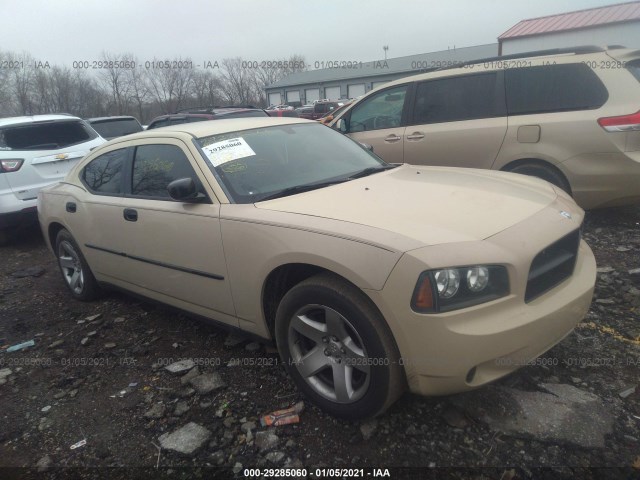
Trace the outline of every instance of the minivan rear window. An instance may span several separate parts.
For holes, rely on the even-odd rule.
[[[413,124],[426,124],[487,118],[505,115],[504,104],[504,93],[498,92],[497,73],[493,73],[452,77],[427,81],[419,83],[417,88]]]
[[[516,115],[540,113],[594,109],[601,107],[608,100],[608,93],[605,86],[587,64],[576,63],[574,64],[558,64],[509,69],[505,71],[507,106],[509,115]]]
[[[0,150],[54,150],[67,147],[97,138],[96,132],[83,122],[75,120],[56,120],[20,125],[14,125],[0,128]]]

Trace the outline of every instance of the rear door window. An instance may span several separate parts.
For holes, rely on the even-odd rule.
[[[496,72],[485,74],[460,76],[420,82],[417,87],[413,121],[414,124],[426,124],[468,120],[501,116],[506,114],[504,106],[504,92],[499,91]]]
[[[84,122],[75,120],[47,121],[5,127],[0,129],[0,150],[55,150],[64,148],[89,141],[97,138],[96,132]]]
[[[561,64],[509,69],[505,70],[507,104],[509,115],[516,115],[594,109],[599,108],[606,102],[608,95],[606,88],[596,74],[586,64],[577,63],[573,64]]]

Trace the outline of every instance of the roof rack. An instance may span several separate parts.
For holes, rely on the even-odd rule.
[[[462,67],[470,65],[488,62],[493,62],[523,58],[569,54],[582,54],[602,52],[606,51],[606,49],[598,46],[575,46],[577,47],[560,48],[525,52],[500,56],[489,57],[458,63],[454,65],[437,68],[436,70],[445,70]]]
[[[214,108],[220,109],[229,108],[243,108],[254,109],[259,108],[253,105],[229,105],[225,106],[215,106]]]
[[[252,105],[235,105],[219,106],[200,106],[181,109],[176,111],[175,113],[190,113],[194,114],[205,113],[213,113],[213,109],[228,109],[235,108],[233,109],[244,108],[254,109],[259,108]]]
[[[210,106],[198,106],[196,107],[192,107],[180,109],[175,112],[176,113],[210,113],[213,109],[218,107]]]

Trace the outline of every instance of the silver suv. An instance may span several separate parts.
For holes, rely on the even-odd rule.
[[[374,90],[348,108],[330,124],[357,141],[371,145],[376,153],[388,162],[478,168],[508,171],[540,177],[564,189],[585,209],[640,203],[640,50],[617,48],[579,47],[571,49],[534,52],[517,56],[498,57],[400,79]]]
[[[67,115],[38,115],[32,116],[4,118],[0,119],[0,245],[7,243],[15,229],[31,222],[37,222],[36,202],[38,191],[43,187],[61,180],[72,167],[93,148],[105,142],[89,124],[80,118]]]

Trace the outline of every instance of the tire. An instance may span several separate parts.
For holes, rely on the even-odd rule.
[[[286,369],[301,391],[315,404],[336,417],[354,419],[374,417],[382,413],[403,394],[406,388],[406,382],[398,350],[389,327],[373,303],[356,287],[336,275],[324,273],[312,277],[298,284],[285,294],[278,307],[275,326],[276,341]]]
[[[66,230],[62,228],[57,235],[55,244],[56,246],[55,250],[59,268],[63,279],[72,296],[78,300],[85,301],[91,301],[100,296],[100,289],[80,249],[70,233]]]
[[[571,188],[565,177],[558,171],[551,167],[543,165],[544,164],[533,162],[524,162],[508,170],[513,173],[517,173],[537,177],[547,181],[560,188],[571,195]]]

